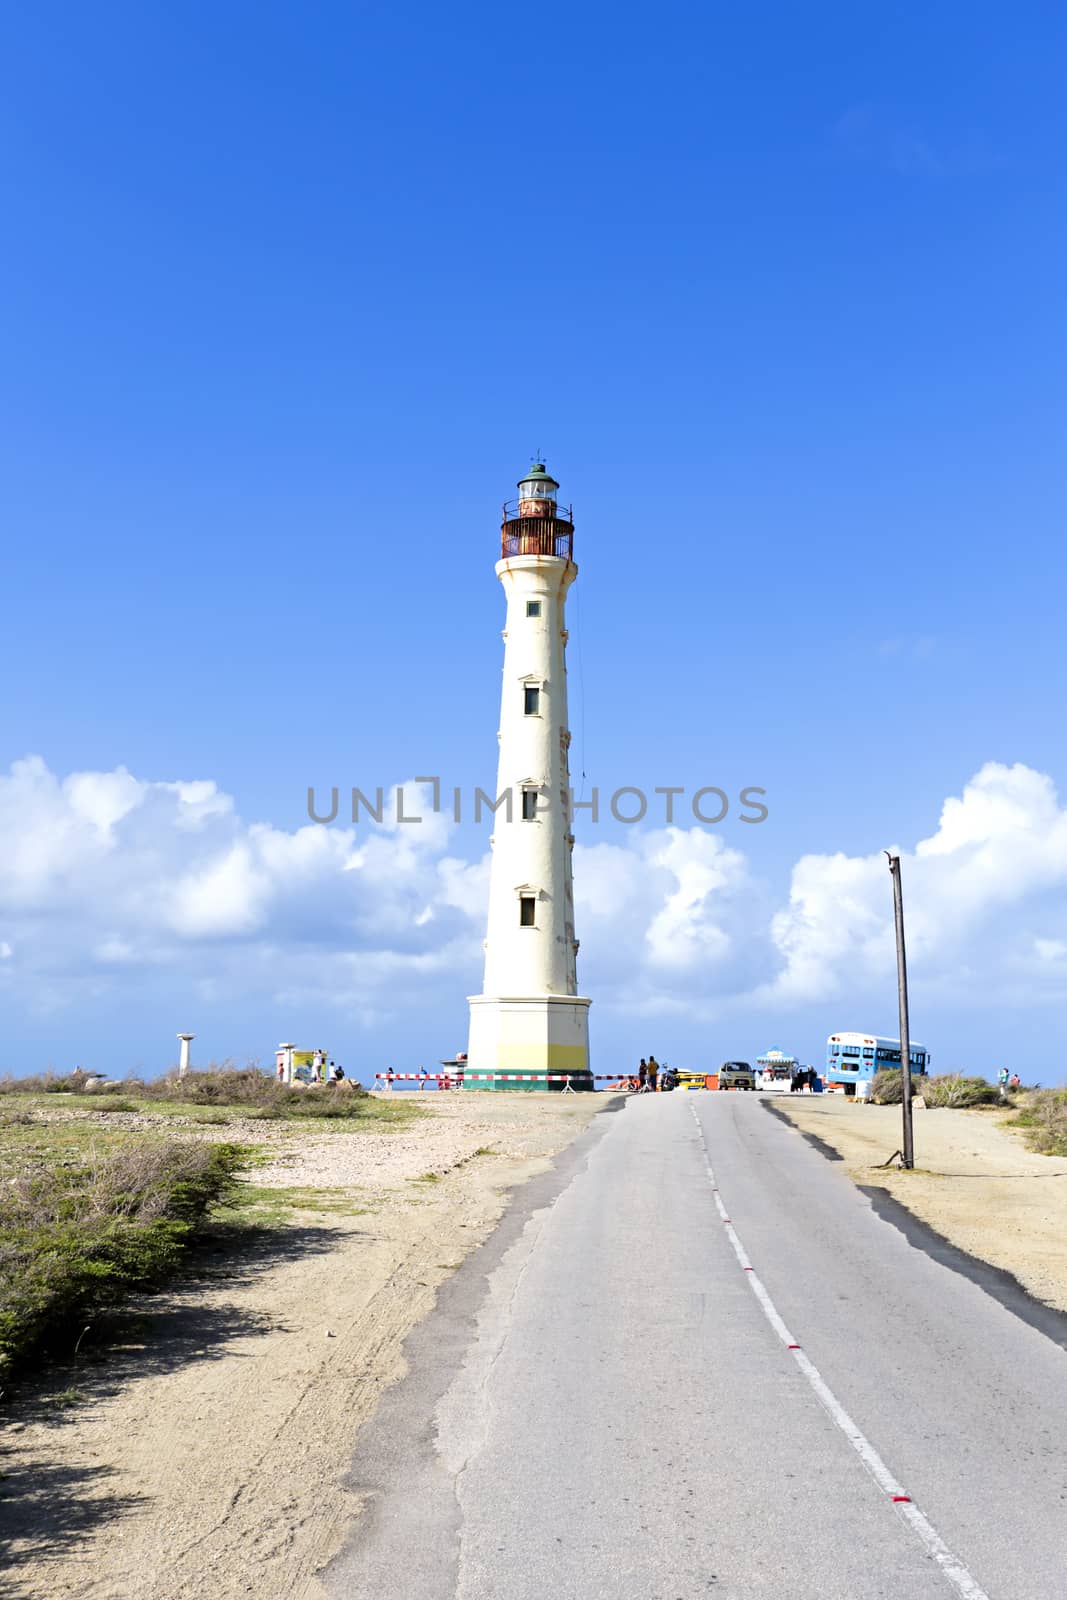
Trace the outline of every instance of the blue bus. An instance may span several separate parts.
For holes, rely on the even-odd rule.
[[[865,1035],[855,1032],[842,1032],[831,1035],[828,1040],[825,1085],[827,1091],[856,1096],[858,1084],[870,1082],[876,1072],[884,1069],[901,1070],[901,1049],[899,1040]],[[923,1045],[910,1041],[910,1070],[914,1076],[926,1075],[930,1054]]]

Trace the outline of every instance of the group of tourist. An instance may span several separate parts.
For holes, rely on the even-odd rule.
[[[794,1071],[790,1078],[790,1093],[806,1092],[813,1093],[817,1092],[818,1073],[812,1066]]]
[[[309,1063],[297,1066],[292,1071],[291,1087],[306,1087],[324,1084],[340,1085],[348,1082],[342,1065],[328,1060],[326,1050],[315,1050]],[[284,1056],[280,1055],[277,1063],[276,1076],[279,1082],[287,1082],[287,1066]]]
[[[677,1074],[665,1064],[661,1066],[650,1053],[649,1059],[641,1058],[636,1074],[632,1075],[628,1081],[628,1087],[634,1092],[641,1093],[673,1090],[677,1086],[678,1080]]]

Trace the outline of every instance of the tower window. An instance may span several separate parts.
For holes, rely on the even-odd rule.
[[[540,714],[540,686],[527,684],[524,687],[524,714],[530,716]]]
[[[522,820],[536,820],[538,812],[538,790],[533,788],[523,788],[522,793]]]
[[[542,604],[540,600],[528,600],[526,603],[526,616],[529,618],[540,618],[542,614]]]
[[[523,894],[519,898],[519,923],[521,927],[535,927],[535,896]]]

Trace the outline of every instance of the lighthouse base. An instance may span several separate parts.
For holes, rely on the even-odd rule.
[[[589,999],[575,996],[548,995],[526,998],[508,998],[480,995],[470,997],[470,1033],[464,1086],[472,1089],[564,1091],[569,1083],[572,1090],[592,1090],[593,1082],[589,1069],[588,1030]]]

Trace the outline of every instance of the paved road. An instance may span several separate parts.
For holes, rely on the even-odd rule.
[[[618,1113],[600,1116],[554,1172],[521,1193],[493,1240],[460,1271],[411,1345],[412,1376],[389,1395],[362,1439],[352,1475],[369,1508],[325,1578],[328,1595],[343,1600],[723,1600],[946,1600],[1062,1600],[1067,1593],[1067,1356],[1067,1320],[1034,1328],[972,1281],[914,1246],[834,1167],[754,1096],[678,1094],[630,1099]]]

